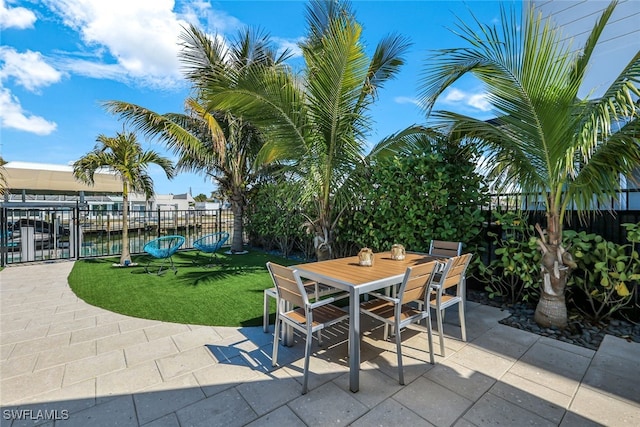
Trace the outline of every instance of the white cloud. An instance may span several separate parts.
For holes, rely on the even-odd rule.
[[[448,90],[444,98],[445,103],[446,102],[457,102],[462,100],[465,99],[466,96],[467,95],[460,90],[455,88],[450,88],[452,89]]]
[[[46,0],[47,7],[63,18],[64,24],[79,32],[83,41],[99,57],[105,48],[110,57],[100,59],[104,64],[91,67],[85,58],[74,65],[72,60],[66,60],[66,68],[77,70],[85,70],[84,74],[100,76],[99,70],[108,70],[107,75],[116,76],[121,80],[136,80],[146,84],[155,85],[173,84],[181,78],[177,53],[179,49],[179,35],[186,22],[173,12],[174,0],[115,0],[105,1],[83,0]],[[109,63],[115,60],[117,67]]]
[[[488,102],[486,94],[482,93],[484,94],[479,94],[471,95],[468,100],[468,104],[473,107],[485,112],[491,110],[491,104]]]
[[[303,37],[293,40],[276,37],[271,37],[271,40],[276,44],[278,54],[283,53],[287,49],[289,49],[292,56],[290,57],[295,58],[302,57],[302,51],[299,46],[299,43],[305,39]]]
[[[245,26],[241,21],[223,11],[211,8],[211,4],[200,1],[199,2],[195,2],[185,8],[187,14],[191,11],[197,19],[194,21],[190,20],[189,22],[197,22],[201,21],[205,23],[205,29],[210,32],[218,34],[232,34],[244,28]],[[195,13],[193,11],[195,7]]]
[[[23,7],[9,8],[5,6],[5,0],[0,0],[0,29],[15,28],[20,29],[31,28],[36,20],[35,14],[31,11]]]
[[[476,93],[468,92],[455,88],[449,88],[444,94],[443,98],[441,99],[444,104],[449,105],[454,105],[458,106],[461,104],[483,112],[487,112],[491,110],[491,106],[487,99],[486,93]]]
[[[24,111],[18,99],[10,93],[8,89],[0,86],[0,122],[3,128],[10,129],[14,129],[33,133],[39,135],[47,135],[55,131],[57,127],[56,123],[48,121],[41,117],[32,115]]]
[[[5,80],[9,78],[13,78],[17,84],[30,91],[35,92],[41,87],[48,86],[61,80],[62,74],[46,62],[43,56],[38,52],[27,51],[23,53],[18,52],[12,48],[4,46],[0,46],[0,80]]]
[[[406,104],[408,103],[413,104],[421,108],[422,108],[422,106],[419,100],[414,98],[409,97],[405,97],[399,96],[401,97],[396,97],[395,96],[394,101],[399,104]]]

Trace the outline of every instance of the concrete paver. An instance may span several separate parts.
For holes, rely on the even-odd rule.
[[[394,399],[403,405],[431,423],[437,426],[450,426],[460,417],[473,405],[472,401],[424,377],[420,377],[394,395]]]
[[[382,340],[382,329],[363,319],[361,389],[357,394],[348,391],[346,325],[339,325],[327,335],[324,347],[313,346],[308,395],[301,395],[303,344],[298,336],[293,347],[280,349],[277,367],[271,367],[272,335],[263,333],[261,328],[232,328],[174,324],[125,316],[88,305],[76,297],[69,288],[66,280],[74,264],[68,262],[9,267],[0,272],[0,425],[15,427],[23,425],[56,426],[137,426],[160,427],[231,425],[269,426],[340,425],[481,426],[488,425],[613,426],[640,425],[640,345],[607,335],[597,352],[498,324],[509,313],[474,303],[467,303],[467,342],[462,342],[456,315],[447,315],[445,326],[445,355],[440,354],[437,335],[434,331],[436,364],[428,364],[426,335],[417,329],[402,332],[406,386],[399,385],[395,344]]]

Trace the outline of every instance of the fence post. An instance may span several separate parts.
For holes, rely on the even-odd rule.
[[[0,267],[6,267],[8,260],[8,246],[9,234],[8,225],[7,208],[3,206],[0,212]]]
[[[160,218],[161,211],[159,207],[157,209],[157,236],[155,237],[160,237],[161,235],[161,216]]]
[[[73,218],[71,219],[70,228],[69,244],[70,258],[77,260],[80,258],[81,239],[79,235],[80,231],[79,210],[77,205],[73,209]]]

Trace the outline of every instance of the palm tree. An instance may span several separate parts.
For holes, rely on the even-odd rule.
[[[523,193],[542,194],[546,211],[546,232],[538,225],[538,244],[543,254],[541,297],[536,309],[535,320],[539,325],[563,327],[567,326],[567,314],[564,294],[568,276],[575,266],[570,253],[562,246],[562,233],[566,210],[575,208],[585,220],[597,201],[606,204],[616,196],[621,175],[629,175],[640,163],[640,153],[637,97],[640,93],[637,84],[640,77],[640,51],[634,57],[599,99],[579,99],[578,93],[596,44],[616,5],[614,1],[604,10],[581,50],[572,50],[569,44],[563,43],[559,30],[533,8],[529,9],[522,30],[514,12],[511,17],[502,9],[502,30],[476,22],[478,31],[461,22],[459,26],[461,37],[471,46],[437,51],[430,59],[423,85],[425,106],[430,110],[440,95],[461,77],[470,73],[485,84],[488,100],[494,108],[496,120],[484,121],[446,111],[431,113],[436,122],[477,143],[486,157],[486,169],[497,188],[519,188]]]
[[[201,86],[212,74],[232,85],[229,75],[237,76],[246,74],[255,66],[278,67],[289,57],[288,50],[279,55],[271,46],[269,35],[248,28],[240,33],[228,47],[219,37],[211,37],[194,26],[190,26],[182,33],[183,47],[180,60],[184,63],[186,77],[192,82],[197,96],[186,100],[186,114],[171,113],[159,114],[143,107],[120,101],[110,101],[104,104],[110,112],[118,114],[147,136],[158,137],[179,155],[177,169],[206,174],[216,181],[221,195],[230,202],[234,217],[231,252],[243,252],[244,213],[247,201],[246,193],[266,169],[254,161],[264,142],[261,134],[251,123],[231,114],[206,108]]]
[[[4,194],[7,190],[7,188],[6,190],[7,184],[5,174],[5,170],[4,166],[7,162],[4,160],[2,156],[0,156],[0,195]]]
[[[73,174],[76,179],[90,185],[94,185],[94,173],[100,169],[107,169],[113,172],[123,181],[123,216],[121,265],[125,265],[131,261],[128,236],[128,197],[130,192],[144,192],[148,199],[153,195],[153,182],[146,169],[151,164],[155,164],[161,167],[170,180],[174,175],[174,169],[171,161],[152,150],[143,151],[134,133],[124,131],[113,137],[108,137],[102,134],[98,136],[96,147],[73,164]]]
[[[279,161],[290,166],[289,171],[302,182],[301,205],[311,200],[315,207],[314,218],[309,218],[308,227],[315,234],[314,241],[318,260],[331,257],[334,228],[341,213],[351,198],[353,189],[348,178],[365,157],[366,137],[371,127],[369,110],[383,84],[396,75],[403,62],[402,56],[410,44],[401,36],[391,35],[380,41],[371,59],[367,55],[361,38],[362,28],[346,2],[312,0],[307,7],[308,34],[305,41],[300,45],[306,66],[300,76],[289,69],[269,67],[255,67],[246,73],[231,75],[212,73],[202,80],[203,98],[209,101],[208,110],[226,110],[236,117],[242,117],[258,128],[266,140],[258,158],[263,164]]]

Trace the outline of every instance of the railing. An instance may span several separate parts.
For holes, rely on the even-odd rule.
[[[627,243],[625,230],[622,224],[640,222],[640,189],[629,189],[621,191],[617,202],[613,200],[606,205],[594,201],[594,210],[587,213],[586,220],[581,220],[577,212],[571,209],[567,210],[565,217],[565,228],[577,231],[583,231],[600,235],[607,240],[621,244]],[[493,221],[493,212],[499,209],[503,212],[508,211],[521,211],[528,219],[529,223],[533,226],[537,223],[546,224],[546,214],[542,200],[541,195],[529,195],[517,193],[497,194],[491,196],[491,204],[483,209],[486,213],[486,222],[489,227]]]
[[[35,261],[49,261],[65,259],[75,259],[114,255],[120,255],[122,248],[122,240],[123,220],[121,211],[91,211],[78,206],[71,208],[67,207],[9,208],[5,206],[0,209],[0,266]],[[152,211],[130,211],[128,217],[129,248],[132,254],[142,253],[144,245],[149,241],[162,235],[177,234],[185,237],[184,249],[193,249],[193,241],[207,234],[222,231],[233,232],[233,214],[227,209],[207,210],[157,210]]]
[[[619,244],[627,244],[626,231],[622,224],[640,222],[640,189],[630,189],[621,191],[618,201],[612,201],[607,207],[594,201],[595,209],[587,213],[586,217],[581,219],[575,210],[568,210],[565,215],[565,230],[583,231],[597,234],[609,241]],[[528,195],[517,193],[509,194],[495,194],[491,196],[491,204],[483,208],[485,215],[485,225],[483,235],[488,248],[482,259],[487,263],[495,258],[493,243],[493,239],[486,234],[490,231],[498,233],[503,232],[503,227],[495,223],[494,212],[498,210],[502,211],[521,212],[530,225],[541,224],[546,224],[546,214],[540,195]]]
[[[5,204],[0,209],[0,266],[27,262],[85,258],[118,255],[122,252],[122,211],[91,211],[79,205],[72,207],[31,207],[27,208],[9,207]],[[163,210],[144,211],[134,210],[129,212],[128,227],[131,254],[140,254],[145,243],[162,235],[177,234],[185,237],[184,249],[192,249],[194,240],[207,234],[220,231],[226,231],[233,235],[233,213],[227,209],[207,210]],[[616,211],[608,212],[606,206],[598,206],[602,213],[592,213],[588,222],[580,222],[576,211],[567,211],[567,229],[599,234],[609,241],[622,244],[626,243],[623,223],[640,223],[640,190],[633,189],[622,192],[620,202],[610,204]],[[518,210],[526,213],[530,224],[546,222],[544,208],[539,204],[540,196],[514,194],[492,195],[490,206],[485,207],[485,232],[491,230],[496,231],[493,214],[494,210]],[[492,250],[490,246],[487,256],[492,258]],[[492,241],[485,235],[486,242]]]

